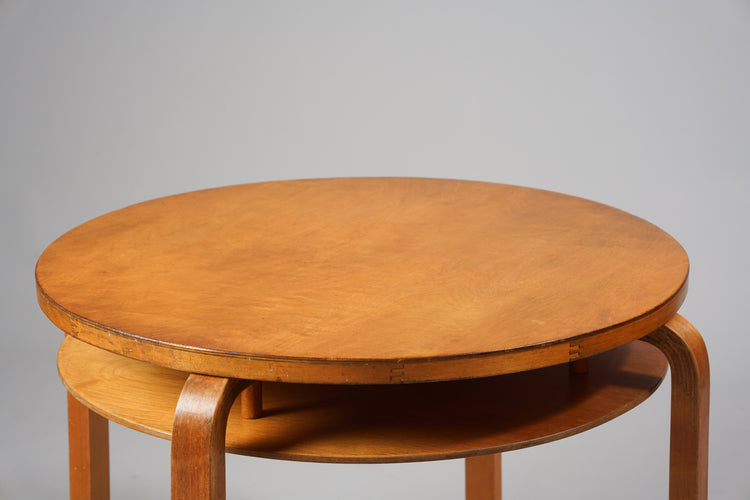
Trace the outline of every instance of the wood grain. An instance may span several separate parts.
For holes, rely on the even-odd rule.
[[[68,398],[69,456],[70,500],[106,500],[110,499],[109,452],[108,421],[104,418],[88,408],[69,393]]]
[[[225,479],[225,437],[228,413],[236,397],[247,384],[245,381],[192,374],[186,380],[177,403],[174,418],[171,452],[171,500],[224,500],[226,496]]]
[[[239,400],[230,413],[226,436],[227,452],[279,459],[326,462],[356,463],[404,462],[469,457],[507,451],[560,439],[604,423],[638,404],[656,389],[666,372],[666,360],[657,348],[642,342],[635,342],[591,358],[587,375],[570,374],[567,364],[521,373],[481,379],[423,384],[368,386],[340,386],[264,382],[263,387],[264,417],[252,420],[242,418]],[[69,391],[86,404],[111,420],[146,433],[169,439],[172,433],[172,420],[187,374],[115,355],[68,337],[61,347],[58,359],[60,376]]]
[[[595,354],[644,336],[662,325],[676,313],[685,296],[689,262],[681,246],[653,224],[602,204],[545,191],[479,182],[428,179],[372,178],[289,181],[244,185],[189,193],[142,203],[98,217],[70,231],[49,246],[38,261],[36,274],[39,303],[50,319],[68,334],[113,352],[184,371],[259,380],[353,384],[434,381],[494,375],[552,365]]]
[[[710,373],[708,355],[704,342],[696,328],[678,314],[663,327],[644,338],[664,352],[670,364],[672,387],[670,441],[670,500],[706,500],[708,492],[708,445],[709,423]]]
[[[258,381],[254,381],[249,383],[247,387],[241,392],[241,411],[243,418],[250,419],[260,418],[262,415],[262,382]]]
[[[465,462],[465,474],[466,478],[465,482],[466,500],[502,500],[501,473],[501,467],[502,457],[500,453],[496,454],[467,458]]]

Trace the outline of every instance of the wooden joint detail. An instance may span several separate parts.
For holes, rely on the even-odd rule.
[[[81,330],[81,327],[80,322],[76,321],[71,318],[70,321],[70,334],[75,335],[73,336],[80,334]]]
[[[569,358],[571,361],[576,359],[580,357],[581,355],[581,351],[580,344],[570,344],[569,347]]]
[[[403,360],[396,365],[390,369],[390,373],[389,380],[392,382],[405,382],[405,366]]]

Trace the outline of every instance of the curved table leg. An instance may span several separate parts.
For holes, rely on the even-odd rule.
[[[698,331],[683,317],[677,315],[664,326],[642,339],[659,348],[666,356],[670,364],[672,389],[671,402],[670,463],[669,500],[705,500],[707,496],[708,444],[709,393],[710,389],[709,362],[705,345]]]
[[[110,496],[108,420],[92,411],[68,392],[69,455],[70,500],[108,500]]]
[[[501,500],[501,453],[496,454],[466,458],[465,461],[466,500]]]
[[[224,500],[226,495],[225,486],[225,438],[228,415],[235,398],[250,381],[231,379],[192,374],[186,380],[176,407],[173,428],[171,450],[171,496],[173,500]]]

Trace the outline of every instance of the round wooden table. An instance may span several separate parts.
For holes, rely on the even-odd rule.
[[[688,258],[679,244],[653,224],[608,206],[551,192],[482,182],[397,178],[357,178],[270,182],[199,191],[141,203],[98,217],[68,232],[49,246],[38,260],[36,274],[39,303],[47,316],[70,336],[100,349],[189,375],[179,396],[172,429],[173,489],[188,490],[197,498],[222,496],[224,436],[229,409],[237,393],[254,381],[244,393],[248,414],[259,413],[260,381],[361,386],[445,382],[517,373],[573,362],[575,371],[586,371],[586,359],[643,338],[660,349],[671,363],[673,388],[670,499],[706,497],[708,397],[708,360],[699,332],[676,314],[687,291]],[[71,425],[99,416],[71,398]],[[199,462],[204,475],[192,472]]]

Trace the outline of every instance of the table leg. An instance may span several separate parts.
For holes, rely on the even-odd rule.
[[[670,475],[669,496],[670,500],[705,500],[707,495],[709,394],[710,390],[709,362],[705,345],[698,331],[683,317],[677,315],[664,326],[648,335],[643,339],[659,348],[666,356],[670,364],[672,385],[671,408],[670,457]]]
[[[173,500],[224,500],[226,495],[225,484],[225,440],[227,421],[230,410],[235,398],[250,381],[191,374],[185,382],[176,407],[172,434],[171,455],[171,496]]]
[[[256,419],[262,417],[262,381],[254,381],[249,383],[241,393],[241,412],[244,419]]]
[[[110,495],[108,421],[88,408],[68,392],[69,453],[70,500],[108,500]]]
[[[466,500],[501,500],[501,453],[474,457],[469,457],[465,459],[466,489]]]

